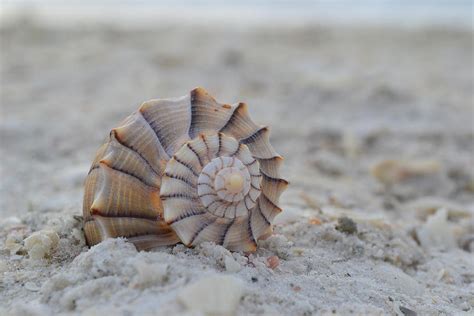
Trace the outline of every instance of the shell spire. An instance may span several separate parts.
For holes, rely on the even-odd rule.
[[[280,177],[279,170],[282,160],[270,144],[268,127],[256,125],[250,118],[246,103],[239,103],[233,106],[219,103],[202,88],[196,88],[187,95],[180,98],[147,101],[118,127],[112,130],[108,141],[98,151],[86,181],[84,201],[84,228],[88,244],[93,245],[109,237],[126,237],[140,249],[147,249],[182,242],[189,247],[208,240],[234,251],[256,251],[257,242],[272,233],[272,220],[282,211],[278,205],[280,196],[289,183]]]

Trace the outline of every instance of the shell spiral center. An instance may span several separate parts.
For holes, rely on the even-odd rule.
[[[252,184],[251,175],[248,169],[241,160],[235,157],[224,157],[213,158],[202,170],[198,179],[198,194],[203,205],[212,213],[217,216],[232,218],[239,216],[246,215],[250,209],[255,206],[255,201],[248,195],[252,189],[252,195],[258,194],[260,189],[259,183]]]
[[[207,198],[206,192],[208,187],[211,186],[217,195],[217,197],[228,202],[237,202],[243,199],[250,189],[250,175],[248,170],[238,158],[232,157],[220,157],[215,158],[204,167],[198,179],[198,193],[204,205],[208,207],[211,198]]]
[[[202,134],[184,144],[167,164],[161,186],[160,195],[163,201],[165,216],[170,223],[199,214],[206,214],[217,220],[216,217],[230,220],[240,217],[247,217],[256,206],[261,192],[261,185],[262,177],[258,160],[253,157],[248,147],[234,138],[220,133],[216,134]],[[179,209],[183,210],[179,215],[169,216]]]

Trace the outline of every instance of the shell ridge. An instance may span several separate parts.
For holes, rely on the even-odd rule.
[[[111,168],[125,172],[142,180],[142,182],[150,186],[159,188],[161,183],[161,178],[152,167],[141,155],[125,146],[122,146],[118,141],[111,140],[103,157],[98,163],[104,163]]]
[[[254,142],[257,137],[262,136],[260,135],[269,131],[269,128],[266,126],[262,126],[264,127],[261,127],[251,135],[245,138],[240,140],[243,144],[248,144]]]
[[[127,238],[128,241],[133,243],[139,251],[144,250],[150,250],[162,246],[166,246],[173,245],[181,241],[175,233],[171,232],[166,232],[168,233],[163,233],[159,235],[151,234],[144,235],[131,237]]]
[[[257,241],[258,240],[269,231],[271,232],[272,231],[272,227],[271,223],[268,222],[261,211],[260,212],[254,211],[256,212],[252,212],[251,219],[252,228],[254,233],[254,237]]]
[[[165,171],[164,176],[178,180],[179,180],[185,183],[194,188],[197,186],[185,178],[177,175],[175,175]]]
[[[202,159],[196,150],[192,147],[191,143],[188,142],[186,145],[194,154],[197,158],[201,168],[205,166],[204,165],[202,161]]]
[[[168,221],[166,222],[170,225],[172,225],[182,220],[190,217],[204,214],[204,212],[200,211],[202,212],[192,210],[191,211],[187,211],[183,214],[179,216],[174,219]]]
[[[260,127],[255,124],[249,115],[248,108],[246,104],[241,102],[233,106],[233,110],[232,115],[225,125],[219,131],[225,134],[231,135],[233,137],[238,140],[244,139],[253,134]]]
[[[101,166],[97,165],[94,165],[96,166],[91,166],[91,167],[88,172],[88,175],[92,173],[92,171],[96,170],[97,169]]]
[[[183,199],[192,200],[196,200],[196,197],[194,196],[181,193],[176,193],[172,194],[165,194],[161,195],[161,198],[165,200],[168,199]]]
[[[221,127],[219,131],[223,131],[237,119],[236,117],[238,113],[239,109],[247,107],[245,103],[238,103],[237,106],[232,107],[232,113],[227,122]]]
[[[126,216],[146,217],[157,219],[162,209],[161,202],[159,198],[159,190],[155,188],[146,185],[135,178],[110,168],[106,164],[101,164],[101,179],[100,186],[94,195],[92,203],[89,207],[90,215],[99,214],[109,217]],[[132,206],[129,202],[132,198],[136,199],[138,205]],[[114,189],[115,194],[108,194]],[[127,184],[126,181],[132,181]]]
[[[264,172],[262,171],[260,171],[262,175],[266,180],[270,181],[275,182],[286,185],[286,186],[289,185],[289,182],[286,180],[282,178],[276,178],[272,177]]]
[[[200,133],[219,130],[227,121],[231,113],[230,108],[217,102],[211,95],[201,88],[197,88],[191,91],[191,115],[192,115],[189,134],[192,139],[196,137]]]
[[[109,168],[113,170],[121,173],[134,178],[141,182],[143,184],[149,187],[159,190],[160,188],[160,186],[151,185],[139,176],[135,174],[129,172],[129,171],[117,168],[117,167],[112,165],[107,161],[103,158],[99,163],[101,164],[99,165],[104,165]]]
[[[210,221],[208,221],[202,224],[202,225],[194,234],[191,239],[189,243],[189,245],[192,245],[195,240],[204,229],[214,223],[217,219],[217,216],[216,218]]]
[[[112,130],[113,134],[114,134],[113,138],[117,143],[118,144],[137,154],[149,167],[158,177],[161,173],[161,172],[155,169],[155,168],[137,149],[132,146],[128,146],[123,142],[121,142],[116,133],[115,130]],[[112,135],[111,135],[109,143],[110,142],[112,141]]]
[[[264,220],[265,220],[266,224],[271,225],[271,222],[270,221],[261,209],[260,203],[260,199],[259,202],[255,208],[253,209],[256,211],[261,215]]]
[[[248,147],[252,153],[254,157],[259,158],[269,158],[274,157],[278,155],[270,143],[270,129],[265,126],[264,127],[260,127],[257,131],[245,139],[244,142]]]
[[[191,171],[196,177],[200,175],[194,170],[194,168],[185,162],[178,158],[179,157],[174,156],[173,159]]]
[[[151,127],[157,136],[163,146],[166,153],[173,155],[182,144],[189,140],[189,133],[191,118],[190,95],[187,95],[182,97],[157,100],[151,100],[143,103],[140,108],[139,111]],[[185,126],[183,127],[179,125],[180,120],[184,122]]]
[[[256,240],[253,235],[253,230],[251,224],[251,216],[248,216],[247,223],[248,228],[247,232],[250,238],[251,243],[253,244],[255,248],[257,247],[257,243]]]
[[[224,245],[225,240],[227,236],[228,231],[235,221],[235,216],[227,225],[223,231],[223,232],[218,244],[220,245]]]
[[[170,156],[166,152],[160,140],[150,124],[146,120],[140,111],[137,111],[130,115],[124,123],[125,124],[115,128],[110,132],[113,134],[117,141],[127,146],[133,146],[133,150],[137,151],[141,155],[148,161],[160,175],[164,167],[160,161],[163,160],[169,160]]]
[[[261,197],[258,202],[259,202],[263,203],[263,199],[272,209],[273,210],[271,211],[276,210],[278,214],[279,213],[283,210],[272,201],[270,200],[268,196],[263,193],[262,192]],[[260,205],[261,208],[264,208],[262,207],[264,206]]]
[[[98,215],[93,215],[94,221],[97,225],[103,236],[112,237],[119,237],[119,236],[128,238],[143,235],[154,235],[158,236],[163,234],[168,235],[170,234],[175,235],[171,228],[163,222],[161,223],[154,220],[138,218],[122,217],[117,217],[111,218]],[[138,228],[137,225],[141,225]]]
[[[116,214],[109,214],[100,212],[100,210],[92,210],[94,211],[92,215],[93,217],[96,216],[100,216],[106,218],[124,218],[139,219],[143,219],[155,221],[159,218],[158,214],[155,215],[157,216],[151,216],[136,214],[132,216],[130,215],[117,216]]]

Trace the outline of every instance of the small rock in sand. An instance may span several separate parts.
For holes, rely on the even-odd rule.
[[[425,249],[432,248],[452,249],[456,247],[456,242],[453,230],[451,226],[447,220],[447,210],[443,208],[438,210],[435,214],[429,217],[426,222],[422,227],[417,230],[417,236],[420,243]]]
[[[178,293],[177,299],[193,313],[197,314],[200,313],[207,315],[233,315],[243,294],[243,285],[240,280],[230,276],[222,276],[217,275],[203,278],[192,284],[187,286]]]
[[[474,215],[474,210],[470,207],[462,205],[453,201],[448,200],[443,198],[431,196],[425,196],[409,202],[404,205],[404,209],[405,208],[416,213],[417,217],[424,220],[430,215],[434,214],[439,209],[443,208],[447,210],[449,218],[467,218]]]
[[[42,230],[32,234],[24,240],[24,245],[31,259],[41,259],[49,256],[52,252],[57,246],[59,242],[59,237],[55,231],[49,230]]]
[[[417,313],[414,311],[408,308],[401,306],[399,308],[402,314],[406,316],[417,316]]]
[[[134,264],[135,270],[136,268],[137,273],[129,285],[134,288],[145,288],[155,284],[164,282],[166,280],[168,273],[168,265],[159,263],[150,264],[145,262],[140,261],[136,261]]]
[[[351,219],[350,218],[343,216],[345,217],[340,217],[336,226],[336,230],[349,234],[352,234],[357,233],[357,226],[355,222]]]
[[[272,269],[274,269],[278,267],[279,263],[279,258],[276,256],[271,256],[267,258],[267,266]]]

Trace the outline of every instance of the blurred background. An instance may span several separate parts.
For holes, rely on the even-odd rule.
[[[274,0],[130,1],[22,1],[0,0],[0,315],[50,315],[55,313],[94,315],[177,314],[185,309],[176,297],[189,298],[186,285],[214,273],[237,277],[247,288],[237,307],[237,315],[389,314],[406,315],[456,315],[474,310],[472,254],[474,250],[474,94],[473,1],[371,0],[349,1]],[[96,151],[112,129],[148,99],[182,96],[200,85],[222,103],[246,102],[254,122],[271,126],[271,144],[285,158],[282,175],[291,182],[279,201],[283,212],[275,218],[275,235],[260,244],[257,254],[231,254],[221,246],[206,243],[191,250],[181,245],[144,253],[117,239],[87,250],[82,230],[83,183]],[[234,303],[223,299],[217,306],[233,308]],[[210,285],[192,290],[210,294]],[[47,259],[36,262],[33,253]]]
[[[180,96],[200,85],[223,103],[248,102],[254,121],[272,126],[272,143],[286,159],[284,174],[292,183],[283,200],[287,208],[305,208],[307,196],[321,204],[337,201],[355,211],[400,216],[395,210],[419,197],[434,196],[462,203],[473,203],[473,9],[471,1],[318,1],[302,0],[262,1],[22,1],[2,0],[0,15],[0,148],[1,152],[0,215],[24,214],[28,212],[80,214],[82,184],[96,150],[114,126],[147,99]],[[398,175],[411,172],[427,175],[410,181]],[[390,172],[381,174],[380,163],[388,163]]]

